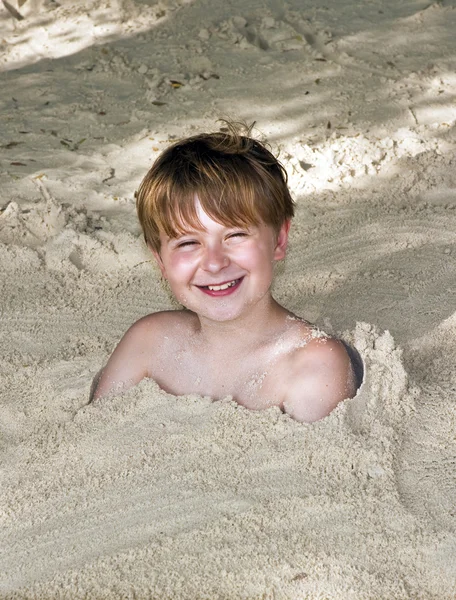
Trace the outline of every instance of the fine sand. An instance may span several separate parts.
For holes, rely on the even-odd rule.
[[[10,11],[0,2],[0,320],[0,465],[0,599],[100,599],[105,598],[247,600],[454,600],[456,596],[456,205],[456,1],[340,0],[67,0],[38,2],[10,0]],[[357,396],[314,425],[299,424],[275,409],[255,413],[238,406],[230,397],[218,402],[197,396],[173,397],[148,380],[121,396],[87,403],[92,380],[127,327],[143,314],[175,307],[144,247],[135,213],[134,192],[153,159],[173,139],[218,127],[219,116],[256,121],[257,135],[268,142],[286,167],[297,206],[289,254],[277,273],[274,296],[289,309],[354,345],[364,361],[365,379]],[[13,18],[11,5],[25,18]]]

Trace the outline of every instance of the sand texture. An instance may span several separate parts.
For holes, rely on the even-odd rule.
[[[0,2],[0,355],[0,599],[9,599],[362,600],[454,600],[456,596],[456,35],[456,2],[310,0],[149,0],[11,2],[24,18],[19,20]],[[365,379],[357,396],[314,425],[299,424],[277,410],[247,411],[229,398],[216,402],[197,396],[173,397],[148,379],[125,394],[88,403],[91,381],[129,325],[146,313],[176,307],[143,245],[135,213],[134,191],[156,155],[176,138],[216,128],[219,116],[256,121],[258,135],[269,142],[286,167],[297,206],[288,258],[278,270],[273,293],[284,306],[355,346],[364,361]]]

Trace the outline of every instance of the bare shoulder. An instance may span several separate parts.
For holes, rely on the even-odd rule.
[[[172,329],[183,331],[186,327],[191,328],[193,323],[192,314],[187,311],[164,311],[145,316],[134,323],[126,332],[111,355],[106,365],[98,376],[92,396],[95,399],[113,392],[125,390],[135,385],[149,375],[149,367],[152,353],[157,351],[162,341],[168,337],[167,332],[173,338]]]
[[[356,392],[355,378],[350,358],[343,343],[339,340],[320,333],[316,330],[311,329],[303,345],[295,349],[289,356],[287,361],[288,383],[283,404],[285,411],[295,419],[304,422],[314,422],[328,415],[342,400],[353,397]]]
[[[181,328],[188,322],[184,311],[171,310],[152,313],[141,318],[131,325],[125,333],[118,344],[113,354],[121,354],[124,359],[132,352],[137,360],[139,354],[148,350],[151,346],[155,346],[162,336],[173,330],[174,326]]]
[[[143,339],[147,344],[149,334],[158,334],[172,330],[176,327],[186,329],[192,329],[196,316],[192,313],[186,310],[169,310],[149,314],[141,318],[133,324],[125,334]]]

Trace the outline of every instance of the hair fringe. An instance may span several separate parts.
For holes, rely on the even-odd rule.
[[[176,141],[157,158],[135,194],[138,214],[147,243],[157,251],[160,246],[159,235],[160,231],[171,237],[183,232],[186,226],[200,226],[195,206],[195,196],[199,197],[203,210],[216,221],[232,226],[254,225],[261,221],[272,226],[277,231],[285,220],[294,215],[294,204],[287,186],[287,174],[283,166],[262,140],[251,137],[255,122],[250,125],[243,121],[222,118],[218,120],[221,125],[219,132],[203,133]]]

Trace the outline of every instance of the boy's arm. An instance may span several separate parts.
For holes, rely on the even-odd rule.
[[[144,318],[140,320],[131,326],[125,334],[113,352],[106,365],[96,376],[97,381],[93,383],[95,389],[90,399],[96,399],[106,395],[112,392],[122,392],[134,386],[147,376],[148,371],[147,366],[148,356],[146,340],[149,339],[150,334]]]
[[[292,373],[283,406],[286,413],[298,421],[310,423],[321,419],[329,414],[342,400],[353,397],[356,393],[356,385],[354,371],[349,357],[341,341],[329,338],[320,338],[312,341],[305,347],[298,350],[293,358]]]

